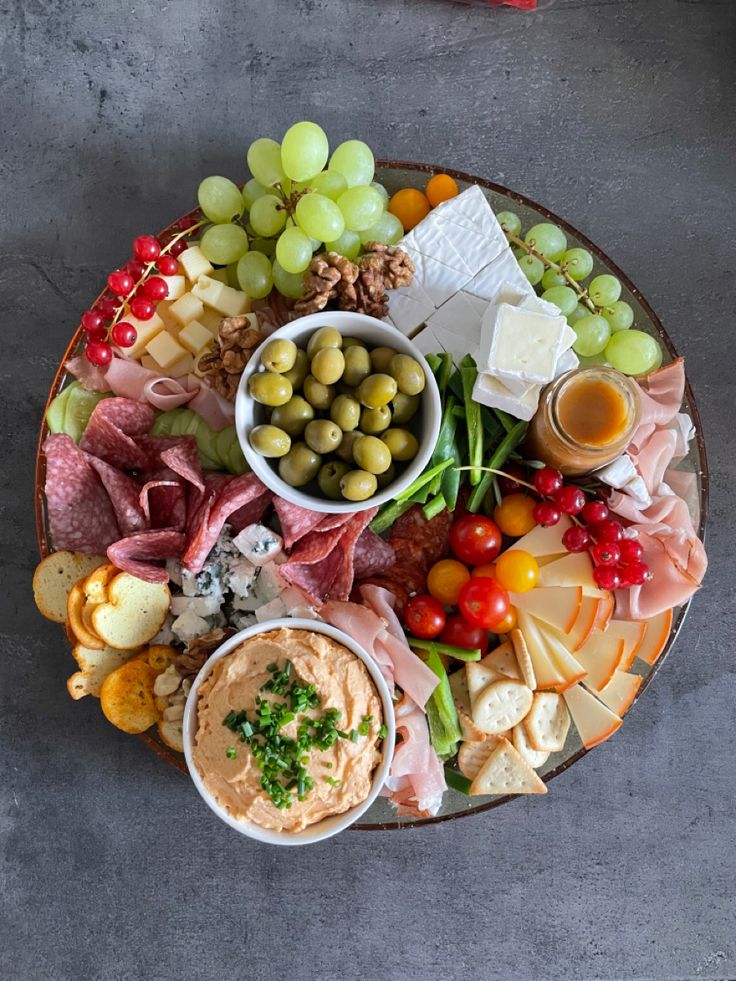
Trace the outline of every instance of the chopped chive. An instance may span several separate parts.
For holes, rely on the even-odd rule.
[[[237,755],[237,750],[233,747],[228,747],[226,750],[226,757],[229,759],[235,759]]]

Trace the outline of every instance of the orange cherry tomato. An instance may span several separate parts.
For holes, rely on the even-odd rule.
[[[537,525],[533,515],[533,511],[537,502],[534,498],[520,493],[513,493],[503,498],[501,504],[497,505],[494,511],[494,520],[504,535],[511,537],[520,537],[528,533]]]
[[[455,605],[462,587],[470,578],[470,574],[467,568],[461,563],[452,559],[444,559],[434,564],[428,573],[427,582],[427,589],[430,595],[445,605]]]
[[[409,231],[417,225],[431,210],[429,201],[422,191],[412,188],[405,188],[392,195],[387,210],[400,220],[405,231]]]
[[[539,566],[534,556],[524,550],[516,549],[510,549],[500,555],[496,561],[496,575],[499,582],[509,591],[519,593],[527,592],[536,586],[539,574]]]
[[[498,634],[504,634],[508,633],[516,627],[517,619],[517,615],[516,610],[513,606],[509,606],[508,612],[502,621],[497,624],[494,629],[494,632]]]
[[[426,195],[430,203],[433,208],[444,201],[448,200],[458,195],[459,191],[457,184],[453,178],[446,174],[436,174],[428,182],[426,188]]]
[[[477,566],[471,570],[471,578],[481,577],[496,578],[496,568],[495,563],[490,563]]]

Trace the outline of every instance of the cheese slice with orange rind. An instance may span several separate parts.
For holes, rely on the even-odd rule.
[[[524,593],[510,593],[510,601],[517,611],[522,611],[567,634],[573,630],[581,611],[583,596],[582,586],[575,587],[558,587],[536,588]]]
[[[537,626],[551,660],[558,673],[564,680],[556,688],[556,692],[563,692],[584,678],[586,673],[584,668],[573,655],[562,637],[551,630],[546,628],[544,624],[537,622]]]
[[[522,611],[518,611],[518,626],[523,636],[532,663],[536,681],[536,690],[556,690],[560,686],[565,684],[565,679],[558,671],[547,649],[540,631],[533,618]]]
[[[670,609],[646,621],[646,632],[638,650],[636,656],[650,665],[654,664],[661,655],[667,644],[672,626],[673,610]]]
[[[599,599],[599,604],[594,626],[594,629],[602,632],[606,630],[615,610],[616,603],[614,593],[605,591]]]
[[[605,634],[594,633],[575,654],[575,658],[585,671],[584,684],[589,688],[595,691],[600,691],[608,684],[623,661],[625,650],[625,643],[623,639]]]
[[[601,600],[583,595],[579,614],[572,629],[567,634],[552,625],[546,624],[550,631],[554,632],[570,651],[574,653],[581,648],[595,630]]]
[[[568,554],[567,550],[562,542],[563,533],[572,526],[572,520],[564,514],[556,525],[547,527],[540,525],[535,526],[531,531],[515,542],[513,548],[528,552],[536,558],[554,556],[562,557]]]
[[[581,685],[577,684],[564,693],[563,696],[585,749],[592,749],[613,735],[622,724],[621,718]]]
[[[537,588],[553,586],[563,587],[582,586],[584,594],[599,597],[603,592],[595,583],[593,577],[593,564],[587,552],[569,553],[541,567],[539,571]]]
[[[622,716],[628,711],[636,697],[643,681],[641,676],[623,671],[616,671],[607,685],[600,691],[596,693],[597,697],[611,710]]]
[[[608,624],[606,630],[606,637],[616,637],[624,642],[624,653],[622,663],[618,666],[622,670],[628,670],[636,657],[645,635],[647,627],[646,621],[617,620],[611,619]]]

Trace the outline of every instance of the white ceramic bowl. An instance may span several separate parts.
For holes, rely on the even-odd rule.
[[[248,394],[248,378],[261,368],[260,356],[263,345],[257,349],[244,370],[236,397],[235,409],[237,434],[246,459],[252,470],[267,487],[284,499],[308,509],[331,513],[352,513],[380,505],[392,499],[416,479],[429,463],[439,432],[441,421],[441,402],[435,379],[423,355],[416,346],[394,327],[372,317],[356,313],[333,311],[325,311],[301,318],[277,330],[267,339],[288,338],[304,349],[311,334],[324,325],[333,326],[344,335],[358,338],[373,346],[389,346],[416,359],[425,370],[426,380],[420,408],[410,426],[419,441],[418,453],[392,481],[365,502],[333,501],[304,489],[291,487],[280,478],[275,461],[264,458],[251,448],[248,436],[252,428],[267,421],[266,410]]]
[[[187,699],[183,721],[183,738],[185,759],[194,785],[205,802],[215,814],[233,829],[260,842],[288,846],[311,844],[329,838],[350,826],[369,808],[379,793],[387,777],[394,752],[395,738],[395,720],[392,699],[387,686],[376,664],[363,648],[342,631],[326,623],[309,619],[283,618],[252,625],[227,640],[213,653],[195,679]],[[387,734],[382,744],[382,758],[374,771],[371,791],[365,800],[347,811],[327,818],[299,832],[292,833],[266,829],[252,822],[236,819],[216,801],[207,789],[192,758],[192,751],[198,726],[198,694],[201,683],[206,678],[215,662],[226,656],[250,637],[279,628],[302,629],[324,634],[350,650],[364,663],[380,697]]]

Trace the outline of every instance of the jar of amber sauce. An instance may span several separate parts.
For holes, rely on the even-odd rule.
[[[603,366],[581,367],[564,374],[543,389],[538,409],[530,424],[524,451],[528,458],[538,459],[567,476],[580,476],[605,465],[619,456],[630,442],[638,425],[640,416],[640,401],[638,387],[633,380],[612,368]]]

